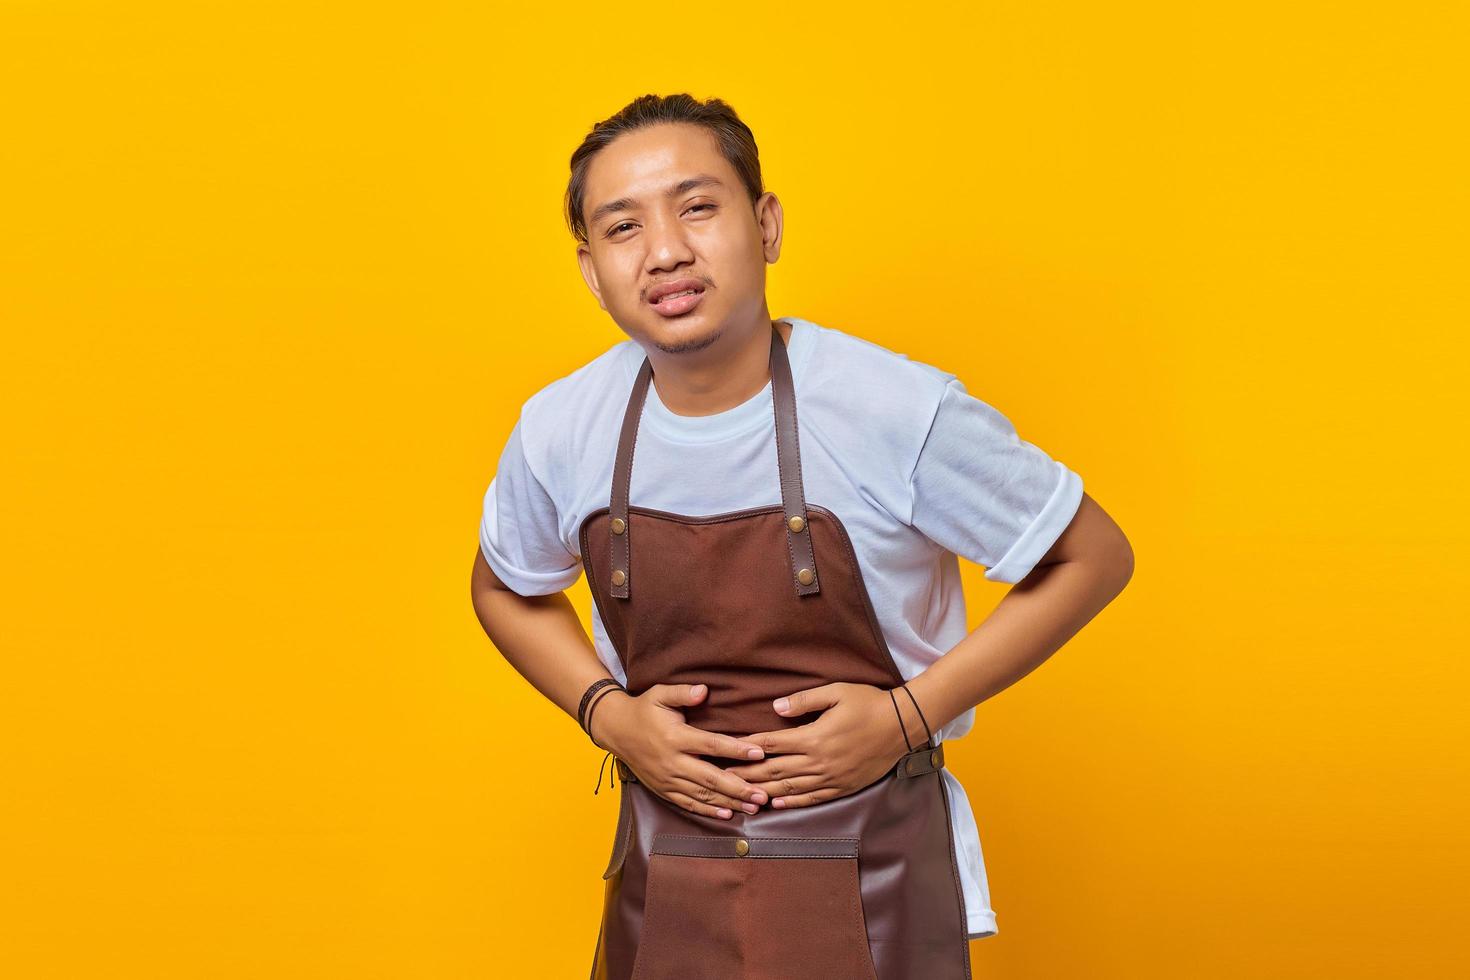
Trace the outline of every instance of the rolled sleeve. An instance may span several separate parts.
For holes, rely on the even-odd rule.
[[[1074,518],[1084,489],[1079,475],[1035,445],[1021,438],[1008,418],[992,406],[968,394],[962,382],[955,378],[946,385],[910,478],[911,525],[943,547],[986,568],[987,580],[1014,584],[1028,575]]]
[[[484,495],[479,532],[480,550],[491,569],[506,586],[521,595],[545,595],[564,590],[576,582],[582,571],[579,556],[569,550],[560,535],[558,513],[554,500],[529,466],[522,441],[521,426],[518,421],[504,447],[496,473]]]
[[[1078,510],[1082,496],[1082,482],[1080,476],[1058,461],[1053,461],[1058,474],[1057,484],[1050,497],[1032,522],[1015,542],[983,575],[988,580],[1014,584],[1024,578],[1047,552],[1070,523]]]

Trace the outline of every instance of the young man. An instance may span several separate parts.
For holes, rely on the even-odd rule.
[[[967,939],[996,933],[975,821],[963,787],[943,765],[941,744],[970,730],[975,706],[1035,669],[1120,592],[1132,574],[1129,542],[1068,468],[1019,436],[1005,416],[970,394],[956,376],[836,329],[792,316],[772,321],[765,297],[765,266],[779,259],[783,216],[778,197],[763,189],[754,138],[726,104],[683,96],[639,98],[593,130],[573,156],[566,211],[583,277],[599,304],[629,337],[526,401],[486,494],[472,581],[474,607],[490,639],[515,668],[617,757],[623,798],[593,976],[850,976],[968,977]],[[956,555],[987,566],[986,578],[1017,585],[969,635]],[[585,570],[594,595],[592,642],[563,593]],[[742,857],[801,858],[783,861],[711,860]]]

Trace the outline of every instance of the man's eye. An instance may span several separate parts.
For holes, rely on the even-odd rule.
[[[624,222],[609,228],[606,234],[610,236],[617,234],[626,226],[631,222]],[[708,203],[701,203],[688,209],[692,211],[704,208],[714,209],[718,206]]]

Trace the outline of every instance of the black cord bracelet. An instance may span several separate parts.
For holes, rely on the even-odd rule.
[[[912,753],[914,749],[907,735],[905,726],[899,710],[895,696],[891,688],[888,693],[889,693],[900,726],[900,730],[905,742],[908,752]]]
[[[908,689],[905,683],[902,687],[910,699],[919,715],[924,726],[930,743],[934,741],[933,733],[928,724],[927,721],[912,692]]]
[[[919,706],[915,697],[905,684],[899,685],[909,697],[924,726],[929,743],[933,743],[934,739],[933,733],[922,710]],[[894,689],[889,689],[889,694],[899,721],[900,728],[907,748],[911,754],[915,750],[908,736],[894,693]]]

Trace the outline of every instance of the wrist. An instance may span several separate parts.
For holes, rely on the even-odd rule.
[[[915,681],[909,681],[894,688],[889,692],[899,715],[901,728],[901,737],[904,741],[904,751],[916,751],[926,746],[931,740],[937,745],[940,726],[932,718],[932,709],[915,690]]]
[[[609,690],[595,702],[587,726],[587,731],[592,743],[622,758],[625,707],[635,698],[624,688],[619,686]]]
[[[901,687],[896,687],[886,690],[884,700],[888,702],[882,709],[886,716],[884,723],[892,756],[897,759],[921,746],[925,738],[918,718]]]
[[[940,731],[970,706],[954,704],[941,681],[932,675],[932,667],[905,683],[913,697],[913,701],[901,690],[896,692],[901,702],[907,702],[907,716],[919,730],[919,737],[923,738],[924,721],[937,739]],[[923,722],[914,707],[915,700],[922,713]]]
[[[604,676],[597,679],[587,686],[582,695],[577,708],[576,719],[579,726],[586,732],[588,731],[588,720],[594,708],[596,702],[606,695],[610,688],[621,686],[617,680],[610,676]]]

